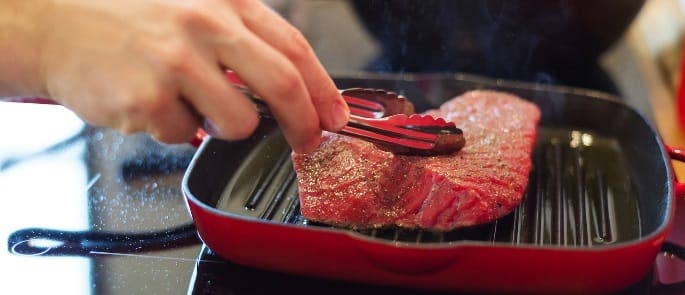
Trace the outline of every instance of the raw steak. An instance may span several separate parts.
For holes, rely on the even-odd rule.
[[[466,144],[462,150],[452,155],[430,157],[402,156],[383,151],[372,144],[361,140],[325,132],[320,148],[310,154],[293,154],[293,161],[297,173],[302,215],[307,219],[333,225],[356,228],[369,228],[395,225],[401,227],[446,230],[490,222],[511,212],[520,202],[526,188],[531,165],[531,156],[536,140],[536,130],[540,115],[539,109],[533,104],[510,94],[491,91],[471,91],[444,103],[441,108],[426,112],[453,122],[465,132]]]

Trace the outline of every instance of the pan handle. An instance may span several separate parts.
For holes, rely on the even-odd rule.
[[[685,162],[685,150],[667,145],[666,144],[666,149],[668,153],[672,160],[676,160],[680,162]],[[681,197],[685,197],[685,183],[679,182],[676,177],[675,182],[675,190],[676,196]]]
[[[18,255],[32,256],[45,255],[57,256],[64,255],[91,255],[97,252],[109,252],[122,253],[143,252],[188,246],[201,243],[193,223],[189,223],[173,228],[147,233],[127,233],[84,231],[65,231],[41,228],[31,228],[15,231],[9,236],[7,244],[9,252]]]

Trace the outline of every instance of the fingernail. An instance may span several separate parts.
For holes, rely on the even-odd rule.
[[[221,133],[219,129],[211,120],[205,119],[203,124],[203,128],[207,134],[208,134],[214,137],[221,137]]]
[[[330,116],[332,119],[333,127],[336,131],[340,129],[346,125],[349,119],[349,109],[346,103],[340,98],[335,101],[332,105]]]

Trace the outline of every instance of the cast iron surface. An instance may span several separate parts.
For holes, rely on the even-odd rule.
[[[354,84],[362,86],[405,90],[405,95],[413,101],[419,111],[438,106],[446,99],[470,90],[488,88],[511,92],[538,104],[543,115],[528,189],[521,206],[509,215],[490,224],[444,233],[389,228],[356,231],[379,239],[417,243],[435,243],[469,240],[527,244],[588,247],[634,241],[662,230],[671,212],[671,186],[667,161],[657,134],[641,116],[621,103],[600,93],[484,80],[462,76],[416,80],[375,80],[371,77],[338,80],[341,87]],[[189,171],[188,187],[193,196],[225,213],[272,222],[314,227],[326,226],[308,221],[299,214],[295,174],[290,163],[290,152],[275,126],[266,122],[250,140],[231,143],[210,139],[199,151]]]
[[[445,233],[391,228],[358,230],[362,234],[395,241],[412,242],[446,242],[464,239],[472,240],[509,242],[515,244],[523,243],[588,246],[606,244],[636,239],[641,236],[640,217],[637,199],[617,141],[590,133],[556,128],[543,128],[540,132],[539,140],[534,159],[536,169],[531,173],[528,190],[521,205],[511,214],[490,224]],[[326,226],[321,224],[308,221],[300,214],[296,178],[290,159],[290,151],[280,133],[274,133],[255,148],[228,183],[217,205],[219,209],[237,214],[284,223],[309,226]],[[273,157],[265,146],[280,148],[279,156]]]

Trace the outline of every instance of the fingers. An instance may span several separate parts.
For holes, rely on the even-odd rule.
[[[187,143],[193,138],[200,122],[198,115],[178,95],[178,91],[169,86],[164,87],[170,83],[161,82],[144,85],[134,82],[128,85],[140,85],[129,89],[124,99],[119,100],[119,104],[116,108],[109,113],[119,113],[119,119],[106,125],[115,126],[124,134],[131,134],[142,131],[149,133],[152,137],[159,141],[169,143]],[[105,109],[102,113],[108,113]]]
[[[179,97],[169,100],[162,112],[159,112],[150,118],[150,124],[146,129],[156,140],[168,143],[188,143],[193,139],[200,123],[200,118],[186,105],[188,104]]]
[[[337,130],[347,122],[349,111],[332,81],[301,34],[276,14],[258,1],[234,1],[233,7],[222,1],[189,1],[187,6],[163,1],[145,11],[160,12],[148,26],[134,27],[130,29],[141,34],[123,34],[143,37],[117,39],[123,46],[115,50],[105,47],[92,56],[91,60],[108,61],[116,72],[109,75],[123,91],[123,95],[117,96],[107,92],[117,102],[110,106],[94,106],[117,114],[109,125],[118,127],[125,132],[147,131],[160,140],[168,142],[183,142],[191,138],[201,118],[206,118],[223,139],[240,139],[249,136],[259,123],[253,104],[226,81],[218,66],[225,66],[235,70],[246,84],[266,101],[295,153],[308,152],[318,146],[322,127],[329,130]],[[128,59],[132,56],[144,56],[134,62]],[[98,87],[107,88],[107,82],[99,82]],[[147,80],[132,77],[136,72]],[[65,96],[72,97],[71,92],[66,91]],[[155,85],[148,89],[144,85]],[[92,38],[100,38],[96,33]]]
[[[312,101],[317,111],[322,127],[330,131],[336,131],[342,128],[347,122],[349,118],[349,109],[341,96],[332,80],[317,58],[313,50],[301,33],[278,14],[260,1],[250,1],[248,12],[241,15],[246,27],[285,56],[294,64],[304,81]]]
[[[253,103],[232,87],[224,77],[218,66],[201,59],[195,59],[195,61],[188,62],[184,69],[179,72],[179,81],[181,88],[181,92],[194,109],[202,116],[209,121],[205,126],[214,130],[206,130],[216,136],[229,140],[243,139],[251,135],[258,125],[259,121]]]
[[[246,30],[235,30],[237,35],[221,43],[217,53],[222,64],[236,71],[244,82],[254,91],[264,98],[278,121],[289,143],[293,147],[294,151],[299,153],[311,151],[318,146],[320,138],[320,126],[319,117],[310,98],[307,88],[297,68],[283,55],[253,34]]]
[[[131,93],[117,109],[122,109],[119,128],[123,132],[128,134],[140,131],[147,131],[157,140],[169,143],[187,143],[193,138],[203,118],[212,123],[204,125],[212,127],[208,132],[217,137],[229,140],[245,139],[252,133],[258,124],[258,118],[253,104],[249,101],[226,81],[221,70],[211,58],[202,56],[200,52],[191,46],[180,46],[176,48],[158,52],[161,57],[166,60],[159,72],[164,74],[146,79],[142,76],[127,83],[131,88],[125,93]]]

